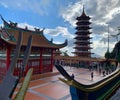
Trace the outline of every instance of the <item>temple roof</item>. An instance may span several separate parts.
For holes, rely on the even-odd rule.
[[[12,23],[14,22],[9,23],[7,22],[1,17],[2,20],[4,24],[4,26],[1,30],[0,35],[1,37],[0,38],[1,38],[8,43],[14,45],[16,45],[16,41],[17,41],[20,30],[23,34],[23,40],[22,45],[25,46],[27,45],[28,38],[31,34],[33,38],[32,45],[34,47],[38,47],[53,48],[57,48],[55,49],[65,47],[67,44],[67,40],[64,40],[66,41],[62,44],[56,44],[52,42],[54,41],[49,41],[44,35],[43,33],[44,29],[43,30],[35,29],[35,31],[31,30],[29,30],[26,28],[22,29],[24,28],[19,28],[17,25],[17,23]]]

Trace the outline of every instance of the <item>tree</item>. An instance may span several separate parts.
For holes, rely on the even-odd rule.
[[[105,58],[108,59],[110,58],[111,54],[111,53],[107,51],[105,54]]]
[[[118,52],[118,54],[116,58],[119,63],[120,63],[120,52]]]

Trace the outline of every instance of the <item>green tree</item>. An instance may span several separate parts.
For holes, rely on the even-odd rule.
[[[111,57],[111,53],[107,51],[105,54],[105,58],[108,59]]]

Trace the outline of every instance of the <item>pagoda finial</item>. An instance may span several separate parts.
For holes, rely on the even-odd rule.
[[[84,11],[84,4],[83,6],[83,13]]]
[[[84,9],[84,4],[83,7],[82,15],[86,15]]]

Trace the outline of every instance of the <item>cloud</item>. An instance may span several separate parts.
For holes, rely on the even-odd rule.
[[[74,53],[73,47],[65,46],[67,47],[65,47],[61,49],[59,49],[63,52],[67,50],[68,55],[70,56],[74,56],[73,51]]]
[[[24,11],[28,11],[36,13],[40,15],[43,15],[49,13],[47,11],[49,7],[50,1],[51,0],[29,0],[31,1],[27,0],[12,0],[12,2],[9,0],[0,0],[0,5],[1,5],[6,8],[11,9],[15,9]]]
[[[57,26],[59,27],[57,27],[54,29],[45,29],[44,33],[45,31],[45,34],[48,34],[52,36],[56,36],[61,35],[66,38],[73,38],[75,36],[71,34],[70,34],[67,28],[65,27]]]
[[[26,23],[20,23],[19,22],[18,27],[23,28],[27,27],[29,30],[34,30],[35,27],[37,28],[39,28],[35,26],[29,25],[29,24],[25,22]]]
[[[80,14],[79,10],[80,12],[83,6],[81,3],[82,2],[78,2],[73,4],[70,3],[67,8],[62,8],[60,12],[60,16],[63,16],[61,17],[65,20],[64,21],[69,23],[70,25],[75,26],[77,26],[75,24],[76,20],[75,20],[78,15],[80,15]]]

